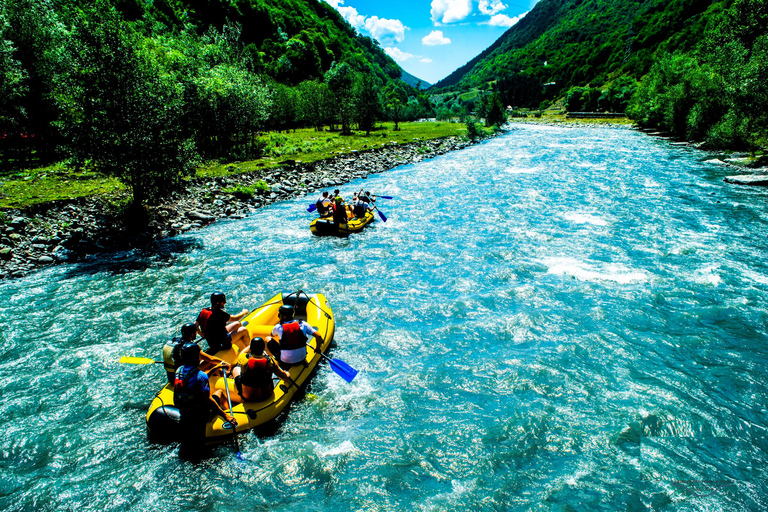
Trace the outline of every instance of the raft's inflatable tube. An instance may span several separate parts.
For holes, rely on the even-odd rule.
[[[368,224],[374,220],[374,215],[372,211],[367,211],[363,218],[355,218],[351,219],[345,224],[335,224],[331,218],[318,218],[313,220],[310,224],[310,229],[312,233],[318,236],[346,236],[351,233],[355,233],[360,231]]]
[[[178,407],[167,405],[159,407],[152,412],[147,419],[148,435],[154,442],[165,443],[176,441],[180,438],[180,427],[179,429],[180,413]]]

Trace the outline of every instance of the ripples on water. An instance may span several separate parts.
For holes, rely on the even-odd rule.
[[[469,510],[764,510],[768,508],[766,482],[766,341],[768,270],[765,260],[766,190],[725,185],[721,177],[733,171],[705,162],[708,156],[627,130],[524,127],[470,149],[399,168],[344,187],[347,196],[361,187],[397,198],[378,202],[388,219],[349,239],[318,239],[308,232],[307,197],[264,208],[248,219],[222,222],[147,250],[48,270],[20,280],[0,282],[4,302],[0,307],[0,375],[2,379],[1,510]],[[256,306],[278,290],[324,292],[334,308],[338,327],[334,354],[362,371],[349,385],[323,365],[303,398],[271,436],[240,435],[245,461],[236,461],[229,446],[217,447],[212,457],[198,464],[180,461],[175,447],[148,444],[143,415],[164,378],[160,367],[117,365],[122,354],[160,358],[160,346],[198,312],[214,289],[226,291],[231,310]]]

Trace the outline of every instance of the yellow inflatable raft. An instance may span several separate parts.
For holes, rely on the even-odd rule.
[[[363,218],[356,218],[348,219],[347,223],[336,225],[331,217],[326,217],[314,219],[310,224],[310,229],[313,234],[319,236],[331,235],[338,236],[344,236],[361,231],[363,228],[374,220],[374,216],[373,211],[367,211]]]
[[[258,336],[265,337],[270,335],[273,327],[278,323],[277,312],[284,303],[295,307],[295,318],[304,320],[316,329],[323,337],[321,352],[325,353],[333,340],[335,325],[331,308],[326,298],[321,294],[308,295],[302,292],[278,294],[254,310],[241,321],[248,330],[251,338]],[[243,402],[234,385],[234,379],[227,377],[232,404],[232,414],[237,422],[236,432],[244,432],[276,418],[286,407],[298,391],[310,377],[323,356],[312,349],[316,341],[311,338],[304,364],[296,364],[288,370],[295,384],[285,385],[277,378],[273,395],[262,402]],[[148,411],[146,419],[150,436],[158,440],[171,441],[179,438],[178,426],[179,410],[174,406],[173,386],[167,383],[155,396]],[[231,439],[234,433],[231,425],[219,416],[215,416],[206,426],[206,444],[216,444]],[[237,359],[239,347],[234,346],[228,350],[222,350],[214,355],[233,365]],[[225,389],[224,380],[221,370],[215,370],[209,375],[211,389]]]

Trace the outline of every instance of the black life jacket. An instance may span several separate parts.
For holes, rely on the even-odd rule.
[[[184,372],[184,366],[177,371],[174,386],[174,403],[181,412],[197,412],[203,409],[206,405],[207,397],[203,396],[202,386],[199,379],[200,369],[194,368],[188,372]]]
[[[292,350],[306,346],[308,339],[304,332],[302,331],[300,322],[294,319],[293,321],[282,324],[283,335],[280,339],[280,350]]]
[[[318,212],[321,216],[323,216],[327,213],[329,208],[324,205],[324,201],[327,199],[322,197],[316,201],[315,205]]]

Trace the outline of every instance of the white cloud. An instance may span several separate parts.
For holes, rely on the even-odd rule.
[[[487,15],[494,15],[501,11],[505,10],[508,7],[499,0],[480,0],[479,5],[479,9],[482,14]]]
[[[522,19],[527,13],[527,12],[513,18],[503,14],[499,14],[492,16],[488,23],[489,25],[494,26],[506,27],[508,28],[514,25]]]
[[[446,23],[451,23],[461,21],[470,15],[472,8],[472,0],[432,0],[431,5],[431,14],[432,20],[435,24]]]
[[[406,28],[400,20],[394,19],[381,19],[376,16],[371,17],[366,19],[364,25],[367,31],[376,39],[380,41],[383,39],[392,39],[397,42],[402,42],[405,37],[404,33]]]
[[[450,44],[451,40],[443,35],[442,31],[436,31],[431,32],[430,34],[422,38],[422,44],[429,46],[433,46]]]
[[[344,0],[338,0],[338,5],[333,5],[346,21],[350,23],[354,28],[358,29],[364,28],[365,24],[365,16],[359,14],[357,10],[353,7],[349,7],[341,6]]]
[[[397,48],[393,47],[385,47],[384,49],[387,54],[395,60],[399,62],[406,61],[414,57],[414,55],[403,51]]]
[[[431,63],[432,61],[432,59],[428,58],[425,57],[420,60],[420,62],[425,63]]]

